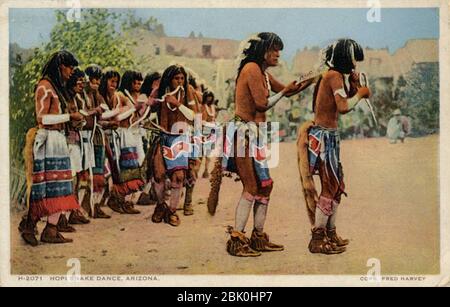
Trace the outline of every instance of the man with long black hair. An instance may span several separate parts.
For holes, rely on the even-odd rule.
[[[216,121],[216,112],[215,97],[213,92],[208,90],[203,93],[202,104],[202,119],[205,123],[209,123],[212,125],[214,125]],[[204,171],[201,177],[206,179],[209,178],[209,167],[211,159],[211,158],[208,154],[203,158],[205,161],[205,166]],[[208,127],[205,128],[208,129]],[[208,134],[207,137],[209,136]]]
[[[118,136],[120,154],[118,166],[119,174],[119,181],[115,183],[116,192],[123,198],[122,207],[125,213],[130,214],[138,214],[141,212],[134,208],[133,197],[135,193],[140,192],[145,183],[143,179],[141,170],[145,157],[143,146],[142,135],[139,126],[135,125],[136,121],[139,121],[140,117],[139,111],[142,107],[143,103],[138,101],[143,80],[142,74],[136,71],[129,70],[123,74],[117,94],[119,101],[119,107],[126,109],[120,116],[119,126],[116,131]]]
[[[118,131],[122,121],[127,121],[131,113],[128,112],[130,108],[128,99],[123,95],[119,95],[117,90],[121,80],[121,76],[119,72],[111,68],[106,68],[100,82],[99,91],[105,102],[108,110],[102,114],[99,123],[103,128],[105,133],[105,145],[107,161],[109,168],[109,172],[106,176],[108,190],[104,192],[102,202],[106,203],[109,208],[116,212],[123,214],[129,214],[134,213],[130,205],[126,203],[123,195],[127,194],[129,190],[138,190],[141,184],[141,180],[124,181],[121,177],[121,169],[120,165],[121,157],[121,143],[120,134]]]
[[[105,175],[105,138],[103,128],[99,123],[102,115],[106,108],[105,101],[98,91],[103,73],[101,67],[95,64],[91,64],[85,69],[86,81],[86,85],[79,97],[83,111],[86,115],[86,123],[83,127],[82,132],[84,145],[86,149],[84,152],[90,154],[84,158],[85,167],[88,167],[89,177],[89,185],[87,201],[81,203],[82,207],[86,209],[90,217],[107,219],[111,217],[104,213],[100,207],[100,203],[106,186]]]
[[[312,236],[309,246],[310,253],[336,254],[344,252],[349,242],[336,234],[336,221],[338,206],[341,200],[341,195],[345,193],[344,177],[340,159],[340,139],[338,131],[338,120],[339,114],[345,114],[353,110],[361,99],[370,97],[369,88],[359,85],[359,75],[355,71],[356,63],[365,59],[362,47],[352,39],[341,39],[324,49],[323,64],[329,69],[318,79],[313,96],[314,121],[305,123],[300,129],[299,138],[309,145],[299,152],[300,160],[308,161],[308,165],[303,166],[302,177],[302,183],[305,191],[317,195],[312,175],[318,172],[321,182],[321,192],[317,200],[307,199],[308,211],[312,225]]]
[[[153,163],[152,167],[155,184],[155,189],[158,201],[152,217],[153,223],[159,223],[163,221],[175,227],[180,224],[180,219],[176,212],[178,204],[180,200],[182,188],[185,184],[186,174],[189,168],[188,156],[189,154],[189,125],[193,122],[196,111],[193,94],[188,85],[188,76],[184,67],[177,65],[170,65],[163,73],[158,91],[158,98],[160,102],[158,117],[161,130],[160,137],[160,141],[154,149],[152,159]]]
[[[243,58],[240,63],[236,80],[235,101],[236,106],[235,115],[235,121],[238,126],[243,124],[249,126],[253,123],[257,124],[266,122],[266,112],[276,105],[282,97],[295,95],[305,88],[311,83],[298,83],[294,81],[285,86],[278,81],[266,70],[270,67],[274,67],[278,65],[280,53],[284,46],[280,37],[274,33],[263,32],[249,39],[242,53]],[[227,252],[234,256],[257,256],[266,251],[281,251],[285,248],[281,245],[270,242],[269,238],[264,229],[270,196],[273,187],[273,183],[267,168],[262,169],[249,152],[255,150],[247,142],[235,139],[234,154],[238,153],[237,144],[246,143],[245,156],[241,157],[239,155],[234,158],[236,170],[243,184],[243,191],[236,209],[235,229],[229,229],[231,237],[227,244]],[[254,225],[251,239],[246,238],[244,232],[252,207],[254,212]],[[277,94],[269,96],[272,91]]]
[[[78,62],[71,52],[63,50],[53,54],[42,71],[42,77],[35,88],[35,103],[38,128],[31,129],[27,134],[27,139],[25,151],[25,158],[27,166],[27,201],[29,205],[28,219],[22,221],[20,228],[24,241],[33,246],[39,245],[35,236],[36,224],[43,217],[47,217],[47,224],[41,235],[41,241],[47,243],[68,243],[73,241],[63,237],[56,227],[62,212],[79,209],[79,205],[73,192],[72,181],[72,170],[65,132],[67,123],[71,120],[82,120],[83,116],[78,112],[69,113],[68,106],[68,94],[65,86]]]
[[[140,95],[137,100],[139,103],[143,103],[144,107],[142,107],[139,113],[141,117],[140,129],[142,133],[143,147],[146,154],[146,161],[143,162],[146,166],[146,183],[138,199],[136,204],[146,206],[156,204],[157,200],[154,188],[152,172],[151,171],[151,154],[152,146],[156,146],[152,143],[156,138],[156,133],[148,129],[150,122],[158,119],[156,113],[158,105],[157,100],[158,90],[161,78],[161,74],[158,72],[154,72],[146,75],[142,84],[140,91]]]
[[[88,166],[85,159],[90,156],[92,152],[91,149],[84,146],[84,138],[82,130],[86,123],[86,118],[80,121],[73,118],[67,125],[67,138],[68,146],[71,162],[73,181],[73,185],[74,193],[80,205],[82,205],[85,198],[88,198],[86,191],[89,187],[89,177]],[[85,75],[83,71],[76,67],[66,84],[68,95],[68,109],[70,113],[80,112],[83,108],[83,103],[80,94],[83,92],[85,83]],[[70,232],[71,228],[68,224],[78,225],[83,224],[88,224],[90,221],[84,216],[80,210],[73,210],[70,215],[68,221],[62,214],[57,228],[61,232]]]
[[[190,154],[189,161],[189,168],[186,177],[186,184],[185,197],[183,207],[183,212],[186,217],[194,214],[193,201],[193,193],[198,177],[201,161],[200,145],[201,141],[201,135],[197,134],[192,124],[191,127],[193,129],[192,140],[193,149]],[[195,72],[190,69],[188,71],[188,92],[192,94],[193,100],[189,102],[191,109],[195,110],[195,115],[198,121],[201,122],[202,112],[202,96],[201,87],[198,82]]]

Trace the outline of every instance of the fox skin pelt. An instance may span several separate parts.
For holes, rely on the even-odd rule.
[[[297,156],[298,168],[300,176],[301,188],[302,189],[306,204],[306,207],[309,219],[312,226],[315,224],[315,213],[316,205],[319,198],[314,181],[313,176],[310,171],[308,156],[308,135],[309,131],[314,124],[315,123],[311,121],[307,121],[300,126],[297,132]]]

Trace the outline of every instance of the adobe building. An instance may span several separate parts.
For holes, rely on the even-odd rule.
[[[138,53],[145,51],[155,56],[175,56],[191,58],[216,59],[235,59],[239,51],[239,47],[240,41],[228,39],[205,38],[200,33],[197,37],[193,33],[188,37],[180,37],[158,36],[149,31],[141,29],[136,29],[131,33],[138,41],[137,49]]]
[[[216,93],[222,106],[229,95],[229,80],[233,81],[237,73],[240,40],[205,38],[201,34],[196,36],[192,33],[189,37],[178,37],[158,36],[148,30],[136,29],[130,33],[137,42],[132,48],[135,55],[140,58],[140,69],[144,72],[161,71],[170,65],[176,63],[186,66],[195,72],[209,88]],[[376,80],[372,86],[377,86],[378,83],[395,83],[401,75],[406,75],[412,68],[414,64],[438,62],[439,56],[438,39],[414,39],[406,42],[404,46],[391,54],[387,48],[379,49],[365,48],[365,60],[359,64],[358,71],[365,71],[370,78]],[[320,54],[320,47],[313,47],[299,50],[293,60],[292,64],[281,61],[279,67],[270,70],[276,77],[285,82],[295,79],[302,75],[314,70],[318,63]]]
[[[405,75],[412,69],[414,64],[425,63],[434,63],[439,62],[439,47],[438,40],[434,39],[414,39],[406,42],[405,45],[397,50],[392,55],[387,48],[379,49],[364,48],[365,60],[358,64],[358,71],[363,71],[373,78],[392,78],[396,81],[400,75]],[[312,70],[313,71],[319,60],[320,50],[317,46],[312,48],[306,48],[297,52],[296,56],[294,57],[292,71],[295,75],[299,75],[307,73]]]

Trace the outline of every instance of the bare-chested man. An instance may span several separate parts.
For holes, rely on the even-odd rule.
[[[344,252],[349,242],[338,236],[336,232],[336,219],[338,207],[345,188],[343,178],[343,172],[340,160],[340,139],[338,131],[338,114],[345,114],[353,110],[361,99],[370,97],[369,88],[359,86],[359,75],[355,72],[356,62],[364,60],[363,48],[352,39],[340,39],[326,49],[326,65],[330,68],[321,77],[315,87],[313,99],[314,123],[309,122],[308,132],[308,154],[310,178],[314,173],[319,172],[322,188],[318,201],[315,205],[315,212],[310,213],[313,222],[312,237],[309,247],[311,253],[335,254]]]

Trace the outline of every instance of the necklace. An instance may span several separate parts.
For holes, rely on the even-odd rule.
[[[84,110],[86,107],[86,103],[84,99],[83,99],[79,93],[78,94],[77,92],[76,97],[81,101],[82,105],[81,109]],[[78,112],[78,107],[77,110]]]
[[[264,72],[265,77],[267,85],[268,90],[269,92],[269,94],[270,96],[271,88],[269,76],[267,72]]]

